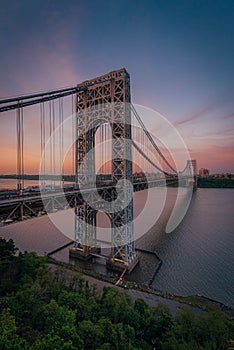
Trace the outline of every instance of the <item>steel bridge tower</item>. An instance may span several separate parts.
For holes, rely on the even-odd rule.
[[[75,158],[76,184],[81,190],[87,188],[95,188],[96,184],[95,157],[94,147],[95,145],[95,133],[99,126],[104,123],[109,123],[112,131],[112,169],[111,174],[113,186],[111,190],[111,203],[113,203],[113,212],[108,214],[111,222],[111,227],[112,251],[108,261],[123,261],[123,265],[129,266],[135,258],[133,216],[132,158],[131,139],[131,114],[130,105],[131,101],[130,90],[130,77],[125,68],[123,68],[84,82],[77,87],[87,85],[87,89],[77,93],[76,110],[76,149]],[[97,250],[96,223],[96,218],[98,210],[97,198],[91,190],[84,200],[84,204],[76,208],[75,237],[75,248],[79,249],[84,252],[84,257],[87,257],[90,251]]]
[[[193,189],[194,191],[197,190],[197,161],[194,159],[187,160],[187,163],[185,169],[185,174],[188,176],[192,176],[193,178]]]

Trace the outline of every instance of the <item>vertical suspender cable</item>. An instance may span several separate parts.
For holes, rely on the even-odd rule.
[[[136,137],[135,133],[136,135],[135,124],[135,119],[133,115],[131,119],[132,121],[132,138],[134,141]],[[135,170],[135,150],[132,146],[132,171],[134,174]]]
[[[148,157],[149,155],[148,142],[146,141],[148,141],[146,137],[145,141],[146,153]],[[147,160],[146,161],[146,171],[148,174],[149,170],[149,164]]]
[[[103,170],[103,125],[105,124],[101,124],[100,137],[100,154],[101,152],[100,161],[100,168],[99,172],[102,176]]]
[[[111,157],[110,156],[109,151],[111,148],[110,141],[111,143],[110,136],[110,125],[108,122],[106,125],[106,138],[105,136],[106,142],[106,171],[105,169],[106,174],[109,174],[109,166]]]
[[[104,175],[105,161],[105,135],[104,137],[105,129],[105,125],[103,122],[102,127],[102,142],[101,140],[102,144],[102,174]],[[103,180],[104,178],[104,177],[103,175]]]
[[[97,155],[98,163],[99,170],[98,172],[100,176],[101,173],[101,168],[100,168],[102,164],[101,163],[102,159],[101,161],[102,155],[102,147],[101,140],[102,128],[102,124],[99,128],[98,133],[98,139],[97,143],[98,141],[99,154]]]
[[[49,101],[49,133],[50,137],[49,140],[50,156],[50,167],[49,165],[50,171],[50,183],[52,188],[52,123],[51,106],[51,101]]]
[[[41,160],[42,162],[43,150],[43,128],[42,123],[43,125],[42,118],[42,104],[40,104],[40,150]]]
[[[144,175],[146,173],[146,169],[145,158],[143,158],[143,169]],[[145,153],[145,135],[143,132],[143,149]]]
[[[102,174],[104,174],[105,160],[105,140],[104,136],[105,124],[103,124],[102,127]]]
[[[74,103],[74,94],[70,95],[72,96],[72,175],[75,179],[75,134],[76,136],[75,129],[75,120]]]
[[[60,155],[59,156],[60,160],[59,158],[60,173],[61,185],[63,185],[64,168],[63,161],[64,163],[63,154],[63,118],[63,100],[61,97],[59,100],[59,139],[60,137],[59,144],[59,151]]]
[[[17,188],[18,192],[21,188],[20,189],[21,183],[20,179],[21,167],[21,160],[20,143],[20,109],[19,107],[16,111],[16,125],[17,143]]]
[[[140,129],[140,136],[141,140],[140,141],[141,147],[143,150],[143,136],[142,129]],[[144,160],[145,159],[141,158],[141,170],[143,174],[144,168]]]
[[[102,126],[101,124],[99,128],[97,128],[97,134],[95,136],[95,145],[93,146],[97,146],[99,150],[99,153],[98,151],[96,155],[95,152],[95,148],[94,151],[94,157],[97,156],[95,160],[95,168],[96,166],[95,172],[99,174],[100,176],[100,170],[101,172],[100,168],[101,160],[101,146],[102,148],[101,141],[101,134]]]
[[[45,147],[46,133],[45,116],[45,108],[44,103],[43,101],[42,108],[42,112],[43,128],[43,147],[44,151],[43,168],[43,173],[45,177],[46,167],[46,149]]]
[[[106,176],[108,172],[108,147],[109,143],[108,136],[108,131],[109,125],[110,124],[106,123],[105,128],[105,133],[104,137],[105,141],[105,172]],[[106,178],[107,180],[107,175]]]
[[[17,141],[17,190],[22,190],[24,187],[24,129],[23,116],[23,112],[22,108],[18,108],[16,111],[16,121]]]
[[[62,179],[62,146],[61,142],[62,136],[62,131],[61,127],[62,129],[61,120],[61,102],[59,98],[58,110],[59,109],[58,113],[59,115],[59,170],[60,174],[59,172],[60,178],[60,186],[61,188],[63,184]]]
[[[94,138],[94,147],[97,147],[99,147],[99,151],[100,149],[100,138],[101,126],[95,130],[98,132],[95,133]],[[97,157],[95,157],[96,156],[95,148],[94,149],[94,157],[95,166],[95,170],[96,174],[98,172],[97,170],[99,165],[100,159],[100,154],[101,153],[97,154]]]
[[[63,123],[64,121],[63,104],[63,97],[61,97],[61,145],[62,161],[62,179],[63,181],[64,171],[64,127]]]
[[[135,116],[133,116],[134,118],[134,129],[135,127],[134,140],[137,142],[139,142],[139,130]],[[136,152],[135,148],[133,148],[134,150],[134,159],[135,167],[135,171],[138,172],[138,162],[136,158],[137,158],[136,156]]]
[[[41,145],[40,149],[41,153],[40,151],[41,161],[41,169],[43,169],[43,118],[42,103],[40,103],[40,147]],[[44,177],[44,174],[43,175]]]
[[[44,188],[45,182],[45,162],[46,156],[45,151],[46,153],[45,146],[45,114],[44,103],[43,101],[40,105],[40,117],[41,135],[41,170],[43,174],[42,173],[43,183],[43,187],[41,188]]]
[[[55,161],[56,157],[55,142],[55,111],[54,100],[52,100],[52,143],[53,141],[52,148],[52,168],[54,181],[53,182],[53,186],[55,186]]]
[[[22,166],[21,171],[22,187],[23,189],[24,187],[24,119],[23,110],[21,107],[21,168]]]
[[[106,161],[107,163],[106,154],[106,149],[107,145],[106,134],[107,125],[105,122],[104,127],[104,163],[103,172],[105,175],[105,179],[106,177]]]

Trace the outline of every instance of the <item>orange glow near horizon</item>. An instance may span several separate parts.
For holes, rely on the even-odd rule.
[[[228,147],[224,147],[220,150],[213,150],[207,147],[207,149],[199,152],[192,152],[191,158],[197,159],[198,169],[204,167],[210,169],[212,173],[233,172],[228,169],[232,169],[234,162],[234,154],[232,148]],[[1,161],[0,174],[13,174],[17,173],[16,164],[16,150],[12,148],[2,147],[1,150]],[[24,162],[25,174],[39,174],[40,154],[35,152],[31,152],[29,153],[25,153]],[[64,174],[72,174],[73,170],[72,160],[72,156],[71,152],[66,158],[64,162]],[[102,167],[98,170],[99,174],[105,168],[105,173],[111,172],[111,161],[106,163],[105,167]],[[133,164],[133,172],[142,170],[144,164],[138,163],[140,164]]]
[[[197,140],[190,136],[191,130],[191,126],[186,129],[184,123],[181,132],[190,151],[191,158],[197,160],[198,169],[204,167],[209,169],[211,173],[234,172],[234,161],[233,142],[228,133],[223,135],[221,131],[213,136],[209,138],[204,137]],[[24,137],[24,174],[39,174],[41,152],[40,137],[40,110],[38,105],[28,109],[24,113],[24,126],[25,130]],[[0,133],[1,159],[0,174],[13,174],[17,173],[17,166],[16,161],[17,157],[15,116],[15,112],[8,112],[2,114]],[[72,151],[71,148],[64,162],[64,174],[72,174],[73,170],[72,157]],[[140,164],[133,165],[133,171],[139,171],[145,167],[141,157],[134,159],[132,160]],[[72,136],[72,124],[64,132],[64,144],[68,143]],[[71,100],[67,100],[65,104],[66,108],[66,115],[71,115]],[[173,164],[171,155],[159,145],[169,162]],[[49,136],[49,124],[47,119],[46,130],[46,140]],[[104,173],[110,172],[111,166],[107,164]],[[186,163],[186,160],[182,160],[180,165],[182,170]],[[213,137],[217,136],[221,138],[217,140]],[[57,147],[59,148],[59,141],[57,138]],[[57,158],[60,150],[56,151]],[[102,167],[98,172],[103,172]],[[153,153],[153,148],[149,150]],[[158,172],[155,168],[154,172]],[[48,113],[48,105],[47,110]]]

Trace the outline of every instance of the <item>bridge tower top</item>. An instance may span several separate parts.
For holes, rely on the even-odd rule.
[[[80,86],[89,85],[93,83],[96,87],[100,82],[100,84],[105,82],[106,81],[116,79],[122,77],[130,79],[130,76],[126,69],[123,66],[123,68],[116,70],[110,72],[92,79],[87,80],[77,85],[78,87]]]
[[[86,110],[89,108],[97,105],[102,109],[109,103],[131,103],[130,88],[130,76],[124,67],[120,69],[108,73],[89,80],[87,80],[77,85],[78,89],[80,87],[88,86],[86,89],[81,89],[77,94],[77,111]],[[130,124],[131,120],[126,120],[124,121]],[[111,122],[109,119],[105,122]],[[110,107],[108,107],[109,111],[110,114]],[[124,108],[126,106],[121,106]]]

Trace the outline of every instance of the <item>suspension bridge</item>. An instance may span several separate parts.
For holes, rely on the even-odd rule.
[[[70,256],[85,260],[101,253],[96,234],[97,211],[104,211],[111,221],[111,252],[107,260],[108,267],[122,270],[134,268],[138,260],[135,249],[134,240],[133,192],[157,186],[175,186],[182,183],[186,186],[196,186],[196,161],[188,159],[184,168],[180,172],[176,167],[172,158],[163,145],[151,135],[137,110],[131,102],[130,77],[127,70],[123,68],[81,83],[73,87],[4,99],[0,101],[0,113],[14,113],[16,128],[16,148],[17,190],[4,193],[0,199],[0,215],[3,222],[8,223],[14,218],[22,220],[27,216],[38,216],[45,213],[74,207],[75,217],[74,246],[70,251]],[[33,113],[39,121],[38,140],[40,162],[38,162],[40,189],[25,188],[24,184],[26,164],[25,155],[25,141],[26,137],[25,122],[25,114],[30,115],[30,108],[33,108]],[[64,184],[67,163],[70,163],[71,184]]]

